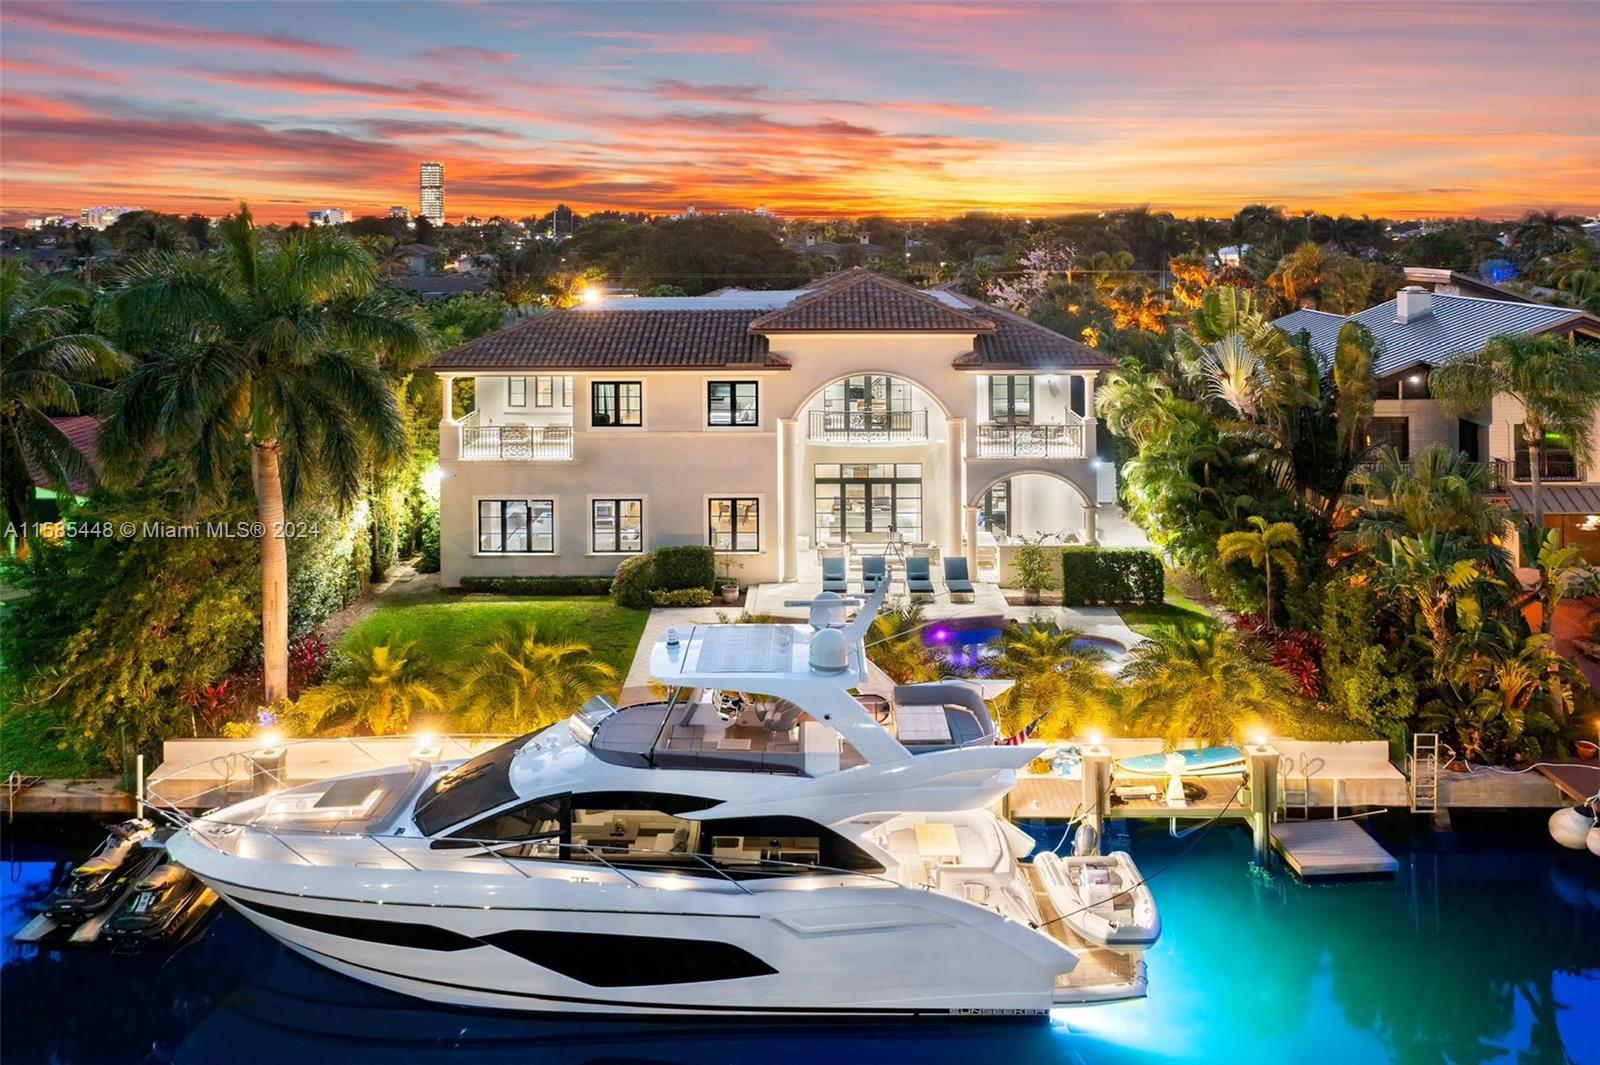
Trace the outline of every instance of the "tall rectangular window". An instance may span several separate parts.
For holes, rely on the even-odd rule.
[[[989,409],[990,421],[997,424],[1018,425],[1031,425],[1033,398],[1033,380],[1031,376],[1021,375],[994,375],[989,378]]]
[[[707,424],[713,426],[754,426],[758,424],[758,387],[755,381],[709,381],[708,386]]]
[[[527,380],[524,376],[507,378],[508,390],[507,407],[527,407]]]
[[[478,506],[478,552],[483,553],[554,553],[554,501],[550,499],[501,499],[497,500],[480,500]]]
[[[753,552],[759,550],[759,500],[751,497],[709,499],[709,545],[718,551],[737,552]]]
[[[1369,420],[1364,443],[1369,447],[1388,447],[1393,449],[1399,459],[1403,461],[1409,460],[1409,417],[1374,417]]]
[[[637,427],[642,425],[642,382],[617,382],[601,381],[592,383],[592,399],[591,424],[600,427],[620,426],[627,427]]]
[[[567,407],[571,406],[570,391],[570,378],[563,376],[540,376],[535,378],[535,406],[544,408],[555,407]]]
[[[596,553],[637,553],[643,550],[642,499],[596,499],[592,501],[592,550]]]
[[[1581,479],[1581,471],[1568,438],[1562,434],[1547,432],[1540,445],[1540,464],[1541,480],[1558,480],[1571,481]],[[1512,426],[1514,447],[1514,478],[1519,481],[1531,479],[1531,450],[1527,444],[1523,425],[1519,423]]]

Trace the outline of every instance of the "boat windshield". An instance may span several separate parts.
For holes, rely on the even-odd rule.
[[[509,768],[516,755],[536,733],[529,733],[484,752],[445,773],[427,787],[418,799],[413,817],[419,830],[429,836],[511,802],[519,797],[509,782]]]

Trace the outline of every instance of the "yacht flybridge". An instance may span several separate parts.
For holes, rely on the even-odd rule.
[[[651,672],[671,693],[660,701],[619,708],[596,698],[566,721],[460,761],[414,756],[410,765],[347,775],[257,796],[187,822],[169,843],[170,854],[254,923],[301,954],[346,975],[417,997],[467,1006],[541,1011],[689,1015],[880,1015],[1040,1013],[1055,1005],[1143,994],[1143,964],[1137,952],[1096,951],[1089,961],[1029,863],[1032,839],[989,811],[1041,747],[996,745],[994,724],[977,686],[962,682],[892,685],[868,660],[864,636],[885,595],[882,589],[864,603],[828,596],[811,602],[810,624],[718,624],[667,633],[652,649]]]

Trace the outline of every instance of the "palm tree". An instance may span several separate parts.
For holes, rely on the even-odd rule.
[[[1522,437],[1528,450],[1535,525],[1542,528],[1544,523],[1542,461],[1546,440],[1563,438],[1577,463],[1586,463],[1595,442],[1596,411],[1600,406],[1600,362],[1593,350],[1567,338],[1507,334],[1491,338],[1481,351],[1462,355],[1430,373],[1430,385],[1434,396],[1451,416],[1459,417],[1490,406],[1497,395],[1508,396],[1523,408]]]
[[[1106,651],[1084,640],[1083,633],[1037,620],[1021,625],[1007,626],[1000,639],[1000,654],[992,663],[996,674],[1016,681],[999,701],[1001,734],[1010,736],[1029,731],[1036,739],[1049,740],[1070,736],[1085,722],[1106,722],[1116,711],[1115,682],[1106,665]]]
[[[1392,448],[1379,448],[1372,463],[1352,471],[1342,504],[1355,518],[1340,534],[1340,541],[1347,549],[1377,551],[1396,538],[1434,532],[1465,537],[1484,544],[1501,534],[1508,515],[1485,498],[1491,484],[1487,466],[1470,460],[1462,453],[1437,444],[1428,446],[1414,461],[1403,462]]]
[[[1338,336],[1333,363],[1333,376],[1335,385],[1334,410],[1341,453],[1349,460],[1354,460],[1364,448],[1365,433],[1373,415],[1375,400],[1375,381],[1373,368],[1377,353],[1376,341],[1368,328],[1360,323],[1351,321],[1343,325]]]
[[[21,529],[28,517],[33,486],[30,471],[38,471],[53,487],[63,491],[71,480],[89,474],[87,462],[50,418],[51,414],[70,415],[85,413],[100,398],[98,385],[126,369],[126,359],[104,338],[78,329],[79,313],[90,302],[86,292],[70,281],[41,278],[14,261],[0,262],[0,488],[7,522]]]
[[[132,477],[152,453],[187,453],[199,488],[220,495],[226,482],[234,446],[247,444],[260,527],[265,698],[269,704],[287,694],[287,556],[283,532],[285,512],[313,483],[324,483],[342,505],[357,500],[370,461],[392,462],[406,451],[406,428],[391,381],[379,364],[380,355],[398,372],[431,352],[433,339],[419,307],[379,285],[378,266],[357,241],[340,231],[318,228],[263,241],[246,205],[219,227],[220,245],[206,257],[153,253],[131,260],[103,307],[111,331],[146,356],[114,389],[100,445],[109,469]]]
[[[874,619],[868,631],[866,643],[871,661],[898,684],[906,684],[937,680],[946,673],[945,664],[923,638],[922,631],[927,625],[921,607],[915,605],[882,612]]]
[[[1136,726],[1155,731],[1172,742],[1190,738],[1216,743],[1236,734],[1240,721],[1256,719],[1269,723],[1278,717],[1283,706],[1295,697],[1287,674],[1267,661],[1260,650],[1228,631],[1210,625],[1191,624],[1158,629],[1131,650],[1122,674]]]
[[[1441,672],[1450,648],[1452,634],[1450,624],[1452,611],[1458,608],[1468,609],[1469,615],[1476,616],[1480,613],[1472,594],[1475,589],[1496,582],[1484,565],[1482,548],[1460,537],[1447,535],[1434,531],[1415,537],[1404,537],[1390,541],[1388,556],[1380,559],[1377,584],[1383,590],[1406,598],[1416,607],[1428,630],[1436,674]]]
[[[460,704],[473,730],[527,732],[560,720],[594,696],[612,690],[619,679],[615,668],[594,658],[589,644],[564,638],[542,640],[534,624],[524,621],[509,621],[502,624],[461,679]]]
[[[357,725],[364,725],[375,736],[405,732],[419,713],[440,711],[445,704],[426,661],[413,654],[414,642],[392,647],[387,643],[368,643],[345,652],[347,660],[327,681],[303,694],[293,710],[308,733],[330,715],[351,712]]]
[[[1286,522],[1269,523],[1260,515],[1251,515],[1248,520],[1253,529],[1225,533],[1218,540],[1218,563],[1225,565],[1244,560],[1253,568],[1263,570],[1266,588],[1265,618],[1269,627],[1274,621],[1272,592],[1274,567],[1292,577],[1298,569],[1295,551],[1303,546],[1299,531],[1293,524]]]
[[[1511,247],[1518,261],[1526,265],[1564,251],[1578,242],[1582,235],[1584,220],[1578,216],[1562,214],[1556,211],[1529,211],[1511,230]]]
[[[1096,390],[1096,405],[1099,415],[1110,431],[1140,446],[1169,427],[1172,419],[1168,404],[1173,390],[1160,376],[1139,366],[1135,360],[1129,359]]]
[[[1538,569],[1540,578],[1535,594],[1541,606],[1541,632],[1552,632],[1554,618],[1562,602],[1575,597],[1600,595],[1600,574],[1586,562],[1581,548],[1575,545],[1562,545],[1560,530],[1531,528],[1524,530],[1523,538]]]

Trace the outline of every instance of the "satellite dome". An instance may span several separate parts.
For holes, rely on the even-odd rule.
[[[842,673],[848,668],[849,646],[844,634],[837,629],[830,628],[816,632],[811,639],[809,647],[809,662],[814,671],[826,673]]]

